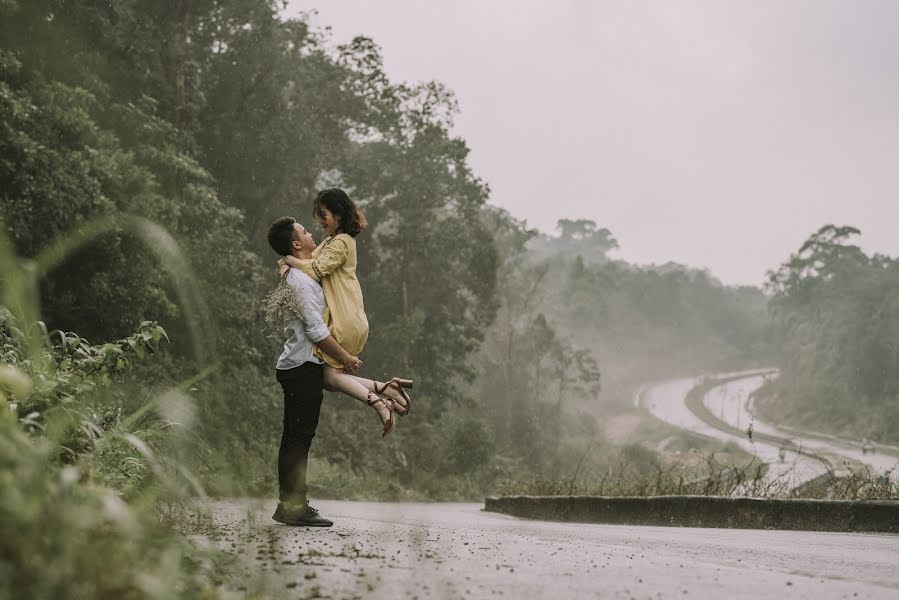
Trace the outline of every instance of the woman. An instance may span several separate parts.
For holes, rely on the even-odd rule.
[[[291,266],[302,270],[322,285],[327,305],[324,316],[327,326],[338,343],[353,356],[359,356],[367,340],[369,328],[360,284],[356,276],[357,255],[355,238],[367,225],[365,217],[346,193],[339,188],[329,188],[317,193],[313,213],[327,237],[313,252],[311,261],[288,256],[281,260],[279,269],[283,277]],[[327,390],[341,392],[365,402],[377,410],[383,426],[382,438],[393,430],[395,423],[393,412],[402,415],[409,413],[410,399],[404,388],[412,388],[412,381],[398,378],[382,383],[357,377],[345,372],[342,363],[316,347],[316,354],[325,362],[324,381]]]

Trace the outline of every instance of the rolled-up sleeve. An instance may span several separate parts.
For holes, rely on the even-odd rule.
[[[297,271],[291,270],[289,277],[289,281],[299,295],[300,302],[301,318],[304,324],[307,338],[313,343],[317,343],[331,335],[324,319],[325,302],[323,293],[319,285],[309,277]]]
[[[351,239],[344,234],[340,234],[321,245],[314,259],[301,259],[297,261],[292,261],[292,266],[307,274],[316,282],[320,282],[322,278],[331,274],[347,261],[350,251],[350,247],[345,237]]]
[[[316,271],[313,267],[313,259],[301,259],[298,265],[293,267],[302,271],[316,282],[320,282],[320,277]]]
[[[332,273],[338,268],[345,263],[349,254],[349,247],[347,243],[341,236],[337,236],[324,245],[319,253],[312,262],[311,266],[317,276],[318,280]]]

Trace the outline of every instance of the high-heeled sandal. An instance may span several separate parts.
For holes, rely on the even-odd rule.
[[[413,388],[413,380],[393,377],[390,381],[383,383],[379,390],[377,383],[375,386],[375,393],[382,394],[389,388],[393,389],[399,392],[401,397],[406,401],[405,412],[401,413],[395,413],[401,416],[408,415],[411,409],[411,399],[404,388]]]
[[[379,402],[387,409],[390,414],[387,421],[382,423],[383,426],[382,437],[383,438],[390,434],[395,428],[395,421],[392,402],[389,403],[375,394],[376,393],[370,391],[368,393],[366,401],[368,405],[374,408],[377,403]],[[380,413],[375,409],[379,417],[380,419]]]

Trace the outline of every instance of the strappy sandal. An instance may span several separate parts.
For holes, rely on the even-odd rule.
[[[404,388],[413,388],[413,380],[394,377],[390,381],[383,383],[379,390],[377,385],[375,385],[375,393],[382,394],[389,388],[393,389],[399,392],[406,403],[405,412],[401,413],[396,413],[402,416],[408,415],[411,409],[411,399]]]
[[[368,405],[374,408],[376,404],[380,402],[389,411],[390,416],[386,422],[382,423],[383,426],[382,437],[383,438],[390,434],[395,428],[395,421],[392,402],[389,403],[372,392],[369,392],[366,401]],[[380,417],[380,413],[378,413],[379,419]]]

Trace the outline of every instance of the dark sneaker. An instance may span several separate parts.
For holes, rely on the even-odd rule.
[[[333,525],[333,522],[322,517],[317,510],[307,504],[291,506],[279,503],[272,517],[273,520],[287,525],[298,526],[321,527],[329,527]]]

